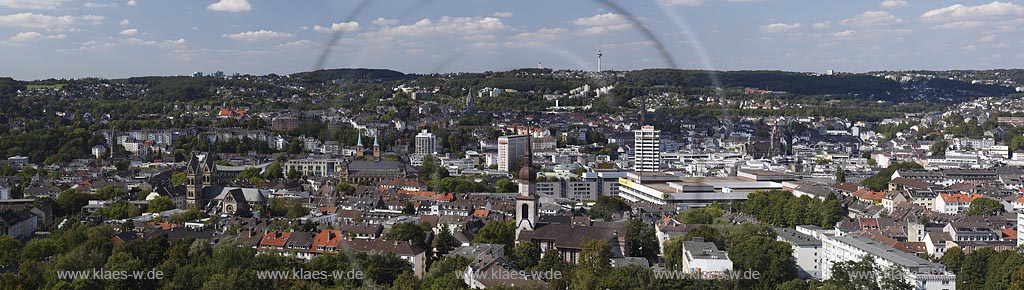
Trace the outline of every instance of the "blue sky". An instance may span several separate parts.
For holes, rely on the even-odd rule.
[[[677,68],[701,69],[774,69],[800,71],[848,71],[940,69],[1021,68],[1024,61],[1024,4],[1004,1],[887,0],[859,1],[749,0],[415,0],[372,0],[356,13],[352,12],[363,0],[0,0],[0,74],[27,80],[54,77],[107,77],[189,74],[194,71],[263,74],[285,74],[313,69],[321,52],[329,46],[331,53],[324,67],[372,67],[419,73],[498,70],[538,66],[560,69],[595,69],[595,51],[602,49],[605,69],[630,69],[670,67],[670,61],[656,49],[659,42]],[[328,45],[335,31],[341,31],[341,39],[332,46]],[[638,24],[652,32],[648,38]]]

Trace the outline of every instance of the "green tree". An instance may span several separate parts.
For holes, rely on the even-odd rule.
[[[775,240],[775,232],[770,226],[762,224],[745,223],[732,229],[727,240],[726,249],[733,261],[734,269],[748,269],[757,271],[761,274],[761,278],[757,280],[741,280],[740,285],[744,288],[762,288],[779,284],[797,278],[796,265],[791,258],[792,249],[788,243]]]
[[[496,192],[501,193],[514,193],[518,191],[517,184],[513,182],[506,178],[496,180],[495,187]]]
[[[57,205],[60,207],[60,215],[68,215],[80,212],[83,206],[87,205],[89,200],[89,196],[85,194],[79,193],[73,189],[69,189],[61,192],[58,196],[56,200]]]
[[[656,260],[660,251],[654,229],[651,225],[643,223],[640,219],[630,219],[626,224],[626,235],[628,239],[628,256],[633,257],[644,257],[651,261]]]
[[[602,278],[607,274],[610,269],[610,260],[612,256],[611,248],[605,241],[583,238],[582,245],[582,249],[579,255],[579,260],[572,272],[571,289],[599,289]]]
[[[187,181],[187,176],[185,172],[180,171],[176,171],[172,173],[171,178],[171,184],[174,186],[184,186]]]
[[[514,258],[515,264],[518,268],[523,270],[530,269],[538,264],[541,257],[540,248],[535,244],[531,242],[521,242],[516,244],[514,250]]]
[[[690,208],[682,212],[680,219],[683,223],[690,224],[713,224],[720,221],[724,211],[721,205],[717,203],[713,203],[703,208]]]
[[[836,166],[836,170],[834,178],[837,183],[845,183],[846,181],[845,174],[845,170],[840,166]]]
[[[288,173],[287,174],[287,178],[291,180],[297,180],[302,178],[302,177],[301,173],[300,173],[294,169],[289,169]]]
[[[937,141],[932,144],[929,149],[932,156],[945,156],[947,148],[948,148],[949,144],[949,142],[945,140],[940,140],[942,141]]]
[[[251,168],[247,168],[243,170],[236,175],[235,180],[248,181],[254,183],[258,183],[264,181],[260,174],[260,169],[253,167]]]
[[[486,223],[477,233],[473,240],[474,243],[500,244],[504,245],[507,252],[511,252],[514,248],[515,236],[515,225],[513,221],[505,221],[493,220]]]
[[[416,209],[412,203],[407,201],[402,211],[403,214],[407,214],[411,215],[416,214],[417,210]]]
[[[350,184],[346,182],[343,182],[336,185],[335,188],[336,191],[344,195],[353,195],[357,189],[354,187]]]
[[[561,273],[562,275],[557,279],[548,282],[552,289],[567,289],[569,285],[571,276],[569,277],[572,266],[565,261],[558,251],[551,250],[544,252],[541,259],[536,267],[536,271],[551,271],[551,273]]]
[[[629,210],[630,208],[621,198],[609,196],[599,196],[595,204],[590,210],[590,218],[606,220],[611,219],[613,214]]]
[[[923,168],[921,165],[913,162],[897,162],[899,163],[892,164],[888,167],[879,171],[879,172],[861,181],[861,184],[875,191],[881,191],[886,189],[889,181],[890,181],[894,172],[903,169],[919,169]]]
[[[114,162],[115,168],[119,171],[124,171],[128,169],[130,165],[130,161],[126,160],[119,160]]]
[[[310,211],[304,206],[300,203],[296,202],[291,202],[287,209],[285,216],[286,218],[293,219],[308,215]]]
[[[942,257],[940,258],[940,262],[945,265],[947,270],[955,273],[959,273],[963,264],[965,256],[964,252],[958,247],[950,247],[944,252]]]
[[[96,213],[103,217],[105,219],[126,219],[126,218],[139,216],[141,214],[141,210],[137,207],[131,204],[126,201],[117,201],[104,208],[99,209]]]
[[[980,197],[973,200],[965,214],[973,216],[976,215],[997,215],[1001,213],[1005,212],[1005,208],[999,201],[989,198],[984,197]]]
[[[127,195],[129,193],[122,188],[118,187],[110,186],[106,186],[101,188],[96,191],[96,195],[101,199],[107,200],[111,199],[120,198]]]
[[[443,224],[440,231],[434,240],[435,246],[435,251],[439,257],[443,256],[447,254],[456,247],[456,242],[453,236],[451,235],[450,230],[447,224]]]
[[[682,240],[686,241],[690,241],[697,237],[702,237],[705,241],[714,243],[719,249],[724,249],[725,245],[725,238],[722,234],[716,227],[707,225],[700,225],[694,229],[687,232],[687,234],[683,236]]]
[[[152,213],[164,211],[174,209],[176,208],[173,202],[169,197],[162,196],[158,196],[150,200],[148,204],[147,211]]]
[[[264,177],[267,179],[279,179],[284,177],[282,167],[278,161],[273,161],[267,168],[264,173]]]
[[[2,267],[18,265],[20,260],[19,253],[21,245],[17,240],[10,236],[0,236],[0,267]]]
[[[385,239],[395,241],[411,241],[413,245],[421,249],[428,249],[428,245],[426,242],[427,232],[431,230],[424,224],[419,224],[408,222],[394,224],[390,230],[384,235]]]

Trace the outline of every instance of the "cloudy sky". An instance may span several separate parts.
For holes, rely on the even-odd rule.
[[[0,0],[0,74],[26,80],[55,77],[108,77],[188,74],[195,71],[264,74],[284,74],[314,69],[323,50],[330,49],[324,67],[360,67],[385,68],[417,73],[498,70],[538,66],[563,69],[595,69],[595,51],[602,50],[605,69],[632,69],[662,67],[735,70],[750,69],[869,71],[874,70],[1024,68],[1024,3],[956,0],[860,0],[856,1],[780,0],[370,0],[306,0]]]

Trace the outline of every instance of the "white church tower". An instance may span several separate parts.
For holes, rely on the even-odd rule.
[[[537,171],[532,166],[532,153],[530,137],[527,137],[524,166],[519,170],[519,193],[516,199],[516,235],[517,241],[522,231],[532,231],[536,228],[538,205],[538,197],[535,193],[535,186]]]

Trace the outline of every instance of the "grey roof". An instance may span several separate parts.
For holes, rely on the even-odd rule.
[[[683,241],[683,249],[687,252],[695,259],[721,259],[728,260],[728,256],[726,252],[718,249],[714,243],[703,241],[703,238],[694,238],[694,241]]]
[[[826,235],[827,238],[841,242],[850,245],[876,257],[878,257],[912,270],[916,270],[916,273],[925,273],[937,271],[945,271],[944,265],[923,259],[913,254],[897,250],[887,245],[879,243],[869,238],[851,235],[843,236]]]
[[[776,228],[775,230],[778,238],[783,240],[791,244],[799,246],[821,246],[822,242],[814,237],[796,231],[796,230],[788,228]]]
[[[229,194],[241,194],[246,202],[262,202],[266,201],[269,195],[269,191],[252,188],[224,187],[215,186],[213,187],[207,187],[203,189],[203,193],[204,197],[208,197],[212,196],[214,200],[222,200]]]
[[[397,161],[382,161],[378,162],[364,161],[354,161],[347,166],[350,171],[381,171],[394,172],[401,171],[404,167],[404,163]]]

